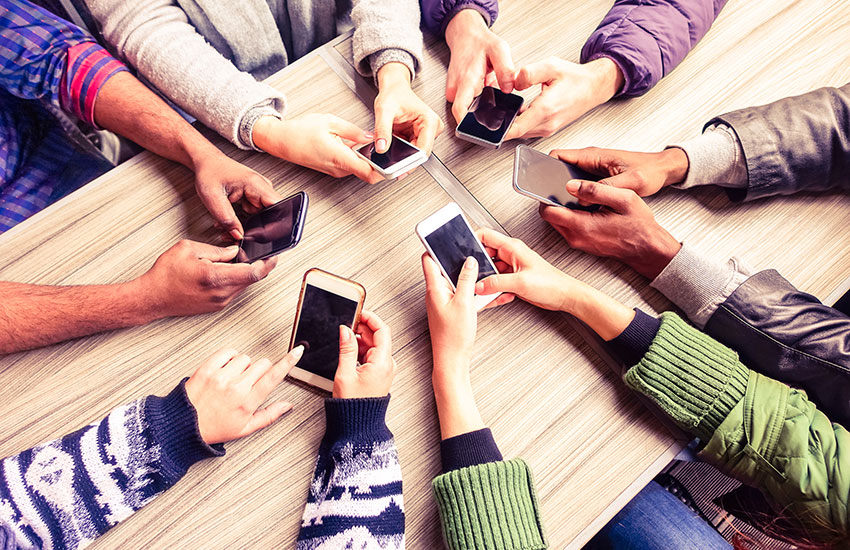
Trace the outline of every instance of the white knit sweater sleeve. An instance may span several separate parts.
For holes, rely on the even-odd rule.
[[[408,66],[414,77],[419,69],[423,55],[423,37],[420,28],[420,9],[418,0],[396,0],[390,3],[383,0],[354,0],[351,16],[354,26],[353,47],[354,63],[359,73],[365,76],[373,76],[385,63],[393,61],[401,62]]]
[[[147,79],[178,106],[244,150],[254,148],[251,138],[252,124],[259,111],[282,115],[285,108],[285,98],[280,92],[266,84],[258,82],[249,74],[241,71],[206,42],[189,22],[184,11],[171,0],[84,0],[101,27],[104,38],[115,48],[119,56],[131,64]]]

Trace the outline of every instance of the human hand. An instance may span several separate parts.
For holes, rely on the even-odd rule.
[[[517,90],[524,90],[538,84],[542,85],[541,93],[523,108],[522,112],[514,121],[507,133],[505,139],[541,137],[549,137],[593,108],[609,100],[622,87],[623,77],[618,67],[609,58],[600,58],[585,64],[577,64],[555,57],[551,57],[546,60],[528,65],[519,70],[515,83]]]
[[[659,191],[662,187],[682,182],[686,178],[689,167],[689,160],[686,153],[680,148],[675,147],[659,152],[647,153],[591,147],[577,150],[560,149],[551,151],[550,155],[595,175],[604,176],[601,183],[624,189],[631,189],[641,196],[649,196]]]
[[[602,205],[598,211],[591,212],[541,205],[539,211],[542,218],[553,226],[564,238],[571,247],[602,257],[612,257],[625,263],[646,277],[653,279],[665,268],[682,247],[679,241],[657,223],[652,212],[643,200],[632,189],[622,189],[599,182],[572,180],[565,184],[568,192],[585,203]]]
[[[225,307],[237,295],[251,284],[263,279],[276,266],[276,257],[250,263],[227,263],[235,257],[239,248],[235,245],[223,248],[187,240],[181,240],[160,256],[149,271],[136,280],[152,311],[153,318],[189,315],[217,311]]]
[[[444,126],[438,115],[419,98],[411,88],[409,69],[402,63],[390,62],[380,68],[377,75],[379,91],[374,103],[375,121],[375,148],[378,153],[386,152],[390,146],[393,132],[405,138],[429,155],[433,148],[434,141]]]
[[[216,150],[216,153],[210,154],[195,162],[195,182],[196,192],[204,205],[216,221],[215,225],[231,238],[238,241],[243,237],[243,228],[231,204],[242,200],[242,208],[250,214],[279,201],[283,198],[275,191],[270,181],[255,171],[237,162]]]
[[[457,376],[467,376],[472,356],[477,327],[477,314],[474,298],[475,281],[478,275],[478,264],[474,257],[467,258],[459,275],[456,290],[452,290],[451,284],[442,274],[437,264],[426,252],[422,257],[422,264],[426,287],[426,306],[434,363],[434,378],[453,378]]]
[[[360,321],[355,332],[342,324],[339,329],[340,337],[339,362],[333,385],[333,397],[348,399],[353,398],[384,397],[389,393],[396,370],[396,364],[392,356],[392,346],[390,328],[374,313],[364,310],[361,314]]]
[[[494,258],[498,273],[485,278],[477,283],[475,288],[476,294],[493,294],[499,292],[504,293],[486,307],[495,307],[510,302],[516,296],[538,307],[550,310],[570,311],[569,300],[576,295],[577,281],[553,266],[519,239],[512,238],[491,229],[483,228],[478,230],[477,234],[489,255]]]
[[[321,172],[337,178],[353,175],[366,182],[372,184],[383,181],[384,177],[352,149],[358,145],[372,142],[374,135],[334,115],[311,113],[283,120],[270,116],[263,116],[254,123],[253,138],[256,146],[274,156]]]
[[[280,383],[303,354],[303,346],[298,346],[276,363],[264,358],[257,361],[232,349],[223,349],[216,352],[200,366],[185,384],[186,394],[196,410],[200,435],[207,444],[223,443],[246,436],[270,425],[283,414],[291,410],[292,406],[289,402],[275,402],[262,409],[258,409],[269,395]]]
[[[452,103],[452,113],[458,124],[466,114],[475,97],[480,95],[487,81],[495,78],[501,91],[508,93],[514,90],[515,70],[509,45],[489,29],[482,15],[473,9],[463,9],[454,16],[446,27],[445,37],[451,53],[447,76],[446,99]]]

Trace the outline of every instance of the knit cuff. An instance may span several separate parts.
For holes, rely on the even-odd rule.
[[[545,549],[547,544],[541,523],[538,504],[530,468],[524,460],[517,458],[512,460],[485,464],[464,468],[440,475],[434,479],[432,484],[441,518],[444,536],[449,550],[496,548],[507,550],[528,550]]]
[[[379,70],[385,65],[392,62],[398,62],[404,64],[409,70],[411,74],[411,81],[415,80],[416,72],[416,61],[413,55],[406,51],[401,49],[388,48],[371,54],[367,57],[377,86],[377,75]]]
[[[683,428],[707,441],[746,392],[749,370],[739,362],[736,353],[707,335],[690,326],[677,315],[669,312],[661,315],[661,326],[647,353],[638,364],[627,371],[624,377],[626,384],[649,397]]]
[[[482,464],[501,461],[503,459],[489,427],[445,439],[441,443],[441,453],[442,471],[445,473],[467,467]]]
[[[390,399],[390,395],[380,398],[366,398],[344,399],[329,398],[325,400],[326,428],[324,442],[331,444],[336,441],[350,440],[386,441],[392,439],[392,434],[385,423],[386,412]]]
[[[261,118],[265,116],[272,116],[279,119],[283,119],[283,114],[282,107],[277,107],[277,100],[272,100],[255,106],[249,109],[242,118],[239,125],[239,145],[247,149],[249,148],[261,152],[265,152],[254,143],[253,132],[255,123]]]
[[[222,456],[226,453],[223,444],[208,445],[202,438],[199,430],[196,410],[186,394],[185,385],[188,378],[184,378],[166,397],[150,396],[145,399],[145,419],[151,431],[154,442],[161,450],[161,472],[169,485],[176,483],[188,470],[192,465],[201,460],[212,457]]]
[[[636,365],[647,352],[660,327],[660,320],[643,312],[638,308],[634,308],[635,317],[625,330],[609,343],[625,365],[630,366]]]
[[[668,145],[666,149],[674,147],[682,149],[688,157],[689,163],[688,173],[684,181],[672,186],[677,188],[684,189],[706,185],[717,185],[727,188],[747,189],[748,183],[747,168],[741,144],[733,130],[724,124],[707,126],[700,136],[678,143]]]

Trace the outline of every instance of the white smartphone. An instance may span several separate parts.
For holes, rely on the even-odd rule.
[[[455,202],[449,204],[416,225],[416,232],[426,249],[439,266],[443,274],[455,288],[466,257],[472,256],[476,258],[479,266],[478,280],[497,273],[496,267],[474,232],[459,206]],[[480,310],[498,297],[499,293],[487,295],[475,295],[476,310]]]
[[[519,145],[515,150],[513,181],[513,187],[516,192],[545,204],[579,210],[594,211],[599,209],[599,205],[592,205],[586,206],[580,205],[578,199],[565,190],[567,181],[574,179],[597,181],[599,177],[525,145]]]
[[[456,128],[456,136],[461,139],[490,148],[497,148],[502,144],[504,137],[523,104],[523,96],[511,93],[505,93],[497,88],[489,87],[484,88],[481,94],[473,100],[469,110]]]
[[[346,325],[355,330],[357,328],[366,294],[365,288],[360,284],[314,267],[306,272],[303,279],[294,325],[289,346],[290,350],[299,345],[303,345],[306,349],[297,366],[290,371],[289,376],[328,391],[333,391],[333,382],[339,359],[339,325]]]
[[[359,154],[364,158],[382,175],[388,179],[393,179],[403,172],[407,172],[424,163],[427,159],[425,152],[403,139],[394,135],[386,152],[380,153],[376,152],[374,142],[366,144],[355,150]]]

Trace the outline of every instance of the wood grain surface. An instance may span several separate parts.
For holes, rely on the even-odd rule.
[[[283,195],[305,189],[311,200],[303,241],[281,256],[277,269],[220,313],[158,322],[0,358],[0,457],[69,432],[104,415],[118,405],[150,393],[165,394],[214,350],[229,345],[254,356],[279,357],[286,350],[302,274],[314,265],[358,281],[367,288],[366,305],[391,324],[398,370],[388,417],[402,460],[409,549],[441,548],[442,541],[429,481],[439,470],[439,434],[430,383],[430,355],[419,258],[423,249],[412,231],[415,224],[451,199],[421,168],[401,181],[370,186],[351,178],[337,180],[263,155],[241,151],[214,137],[221,149],[269,177]],[[518,303],[482,314],[472,376],[481,411],[506,457],[523,456],[533,467],[551,548],[578,547],[668,459],[677,442],[560,316]],[[530,142],[537,149],[594,145],[653,150],[695,134],[710,115],[848,80],[850,53],[841,45],[850,10],[838,2],[751,2],[732,0],[710,33],[677,70],[644,97],[602,106],[550,139]],[[175,487],[96,542],[92,548],[256,549],[293,547],[324,423],[322,395],[286,381],[271,397],[293,401],[296,408],[267,430],[228,445],[227,457],[198,463]],[[145,152],[0,237],[0,279],[47,284],[109,283],[139,276],[178,238],[212,241],[211,219],[195,195],[190,171]],[[803,289],[824,295],[850,271],[841,243],[847,242],[850,199],[836,194],[801,196],[733,206],[715,189],[690,192],[667,191],[649,201],[663,225],[718,257],[735,252],[759,267],[775,267]],[[651,309],[666,309],[667,303],[630,269],[571,251],[537,216],[535,204],[510,190],[513,143],[495,153],[455,139],[443,93],[448,54],[444,44],[430,37],[416,90],[445,118],[449,129],[437,140],[436,153],[498,221],[562,268],[632,304]],[[522,1],[501,1],[502,13],[495,29],[511,43],[519,64],[556,54],[577,62],[580,46],[610,6],[610,2]],[[371,129],[371,113],[317,55],[309,55],[268,80],[287,94],[289,113],[330,112]],[[344,55],[351,45],[343,40],[335,48]]]

